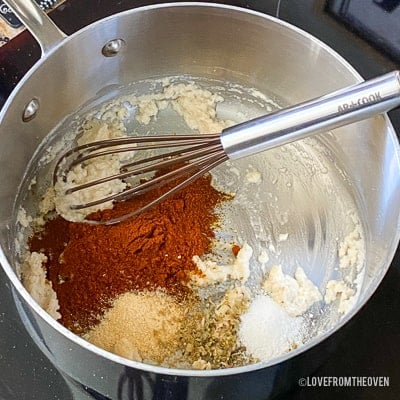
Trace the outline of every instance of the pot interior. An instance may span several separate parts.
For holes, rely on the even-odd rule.
[[[168,76],[173,83],[193,83],[225,98],[217,107],[218,118],[239,122],[330,92],[360,80],[358,74],[340,57],[313,37],[273,18],[228,7],[180,4],[171,6],[148,7],[120,14],[89,27],[67,39],[60,47],[37,64],[18,87],[2,112],[0,131],[0,180],[2,184],[0,199],[1,246],[5,256],[1,262],[11,276],[18,262],[16,241],[28,233],[16,221],[21,206],[34,216],[38,200],[49,183],[54,160],[43,155],[58,154],[72,143],[67,134],[76,131],[88,114],[95,114],[101,107],[118,98],[148,94],[161,90],[160,81]],[[213,171],[214,180],[223,191],[236,193],[232,205],[223,209],[223,223],[217,234],[240,243],[247,242],[254,249],[249,286],[256,288],[267,270],[278,263],[290,276],[299,265],[324,295],[327,281],[342,278],[339,249],[357,227],[362,235],[362,256],[358,271],[353,271],[353,285],[357,284],[357,294],[351,315],[370,297],[387,269],[397,245],[400,197],[399,145],[387,118],[381,116],[244,159],[226,163]],[[143,134],[165,132],[190,133],[182,118],[167,109],[148,125],[136,123],[134,106],[124,122],[128,130]],[[312,344],[319,340],[317,333],[334,331],[347,319],[339,317],[337,304],[327,305],[320,302],[309,312],[307,339]],[[40,109],[36,118],[26,124],[21,118],[23,108],[33,98],[39,99]],[[114,57],[104,57],[101,47],[111,39],[123,39],[123,50]],[[250,169],[259,171],[263,178],[257,185],[245,179]],[[268,262],[260,262],[262,252],[268,253]],[[33,176],[37,182],[34,192],[30,189]]]

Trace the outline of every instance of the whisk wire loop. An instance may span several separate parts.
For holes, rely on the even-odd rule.
[[[59,179],[66,180],[69,172],[79,164],[83,167],[96,158],[117,155],[128,152],[133,152],[122,165],[119,173],[113,174],[81,184],[74,185],[64,191],[67,195],[118,179],[126,181],[128,186],[124,191],[112,194],[80,204],[72,204],[70,209],[79,210],[95,206],[111,201],[116,202],[137,196],[153,189],[162,187],[173,181],[178,182],[173,188],[169,189],[158,198],[128,215],[106,221],[91,221],[90,223],[102,223],[111,224],[120,222],[132,216],[140,213],[159,203],[189,184],[228,158],[221,144],[219,133],[206,135],[167,135],[120,138],[99,141],[81,145],[66,152],[58,161],[55,167],[53,177],[54,183]]]
[[[210,149],[204,149],[204,145],[200,145],[183,150],[162,154],[133,162],[129,164],[124,164],[121,168],[122,172],[99,179],[94,180],[84,184],[74,186],[66,191],[66,194],[70,194],[86,188],[101,184],[117,179],[126,179],[135,176],[167,168],[178,163],[183,163],[216,152],[221,151],[221,146],[219,145],[210,146]],[[150,162],[156,161],[161,160],[155,164]],[[128,169],[133,166],[137,167],[133,169]]]
[[[196,164],[192,163],[185,164],[178,168],[168,172],[164,173],[133,186],[132,188],[124,190],[123,192],[82,204],[72,205],[71,208],[77,210],[95,206],[110,201],[120,201],[126,198],[130,198],[158,187],[162,187],[173,180],[177,180],[183,176],[190,174],[193,170],[197,175],[197,172],[210,162],[213,163],[219,159],[225,160],[223,153],[217,151],[196,160]],[[94,183],[90,182],[87,186],[92,187]]]
[[[63,154],[56,163],[53,174],[53,183],[55,183],[59,177],[64,177],[75,165],[83,164],[91,159],[120,153],[150,150],[157,150],[165,148],[170,149],[173,147],[203,146],[219,143],[220,134],[203,134],[198,136],[192,135],[183,135],[137,136],[110,139],[92,142],[76,146]],[[171,153],[171,156],[183,152],[177,150],[175,154]],[[123,168],[127,168],[132,164],[125,164]],[[165,157],[161,153],[157,158]],[[102,151],[99,150],[106,149]]]
[[[146,211],[155,206],[189,185],[208,172],[228,159],[227,155],[224,153],[219,153],[207,158],[201,162],[201,167],[196,169],[198,171],[190,175],[184,180],[167,191],[160,196],[134,211],[115,218],[103,221],[90,220],[85,220],[88,224],[99,225],[99,224],[106,225],[113,225],[125,221],[134,216]],[[86,205],[82,205],[81,208],[89,207],[95,203],[100,204],[109,200],[120,201],[126,198],[131,198],[136,195],[131,193],[135,192],[138,194],[138,186],[130,191],[129,189],[117,195],[111,196],[98,201],[98,202],[89,203]],[[166,180],[166,183],[178,178],[176,176],[182,176],[184,167],[195,167],[192,165],[184,166],[178,169],[167,174],[160,177]],[[155,186],[154,180],[151,180],[151,187],[146,188],[149,190]],[[200,167],[198,163],[196,167]],[[186,171],[187,176],[188,171]]]

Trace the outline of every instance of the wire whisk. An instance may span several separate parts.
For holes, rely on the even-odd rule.
[[[86,221],[98,224],[115,224],[147,210],[185,187],[226,160],[241,158],[345,125],[388,111],[400,105],[400,71],[395,71],[335,92],[225,129],[219,134],[167,135],[128,137],[105,140],[86,144],[72,148],[61,157],[56,164],[53,176],[54,183],[65,178],[76,166],[83,166],[97,158],[116,154],[133,153],[133,159],[121,165],[120,172],[82,184],[73,185],[64,191],[67,195],[100,185],[117,179],[130,182],[125,190],[91,201],[78,204],[71,204],[71,209],[78,210],[100,205],[108,201],[116,202],[123,201],[172,182],[173,186],[160,196],[134,211],[120,217],[105,221]],[[154,152],[149,156],[142,156],[150,151]]]

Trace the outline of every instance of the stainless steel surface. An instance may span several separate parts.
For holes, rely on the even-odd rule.
[[[324,132],[371,117],[377,114],[389,111],[400,105],[400,74],[398,70],[345,89],[331,95],[326,95],[322,98],[311,100],[295,106],[225,129],[222,133],[221,138],[222,145],[229,158],[234,159],[244,157],[298,140],[315,134]]]
[[[37,114],[38,111],[40,107],[40,105],[39,101],[35,98],[34,98],[26,105],[22,115],[22,119],[24,122],[28,122],[32,120]]]
[[[300,376],[307,376],[307,371],[320,356],[314,346],[335,332],[353,316],[372,295],[388,268],[399,240],[400,170],[398,141],[387,118],[382,116],[341,129],[326,138],[333,149],[336,162],[345,166],[351,188],[355,191],[366,234],[366,272],[360,295],[355,308],[333,327],[301,348],[272,361],[229,370],[189,371],[163,368],[129,361],[94,347],[65,329],[40,308],[23,287],[15,271],[14,235],[17,231],[15,199],[29,162],[45,136],[56,128],[60,121],[72,114],[102,90],[135,81],[162,76],[186,74],[236,82],[274,95],[284,103],[293,104],[331,92],[345,86],[362,81],[360,75],[336,53],[313,37],[283,22],[264,15],[232,7],[201,4],[180,3],[140,8],[120,14],[88,27],[66,39],[38,62],[12,93],[0,115],[0,179],[2,183],[0,216],[1,238],[0,262],[14,289],[16,304],[30,334],[47,357],[62,371],[74,380],[109,398],[128,398],[134,395],[140,398],[163,398],[185,392],[185,398],[245,398],[251,389],[253,398],[265,399],[286,386],[284,378],[293,367]],[[21,121],[21,114],[26,104],[34,97],[39,98],[41,107],[36,117],[29,124]],[[105,43],[116,38],[124,39],[126,45],[116,57],[104,57],[101,51]],[[68,84],[64,86],[62,97],[54,88],[58,87],[60,74]],[[324,249],[316,240],[309,253],[314,256]],[[329,216],[337,203],[333,202],[323,211]],[[314,355],[308,363],[304,362],[306,355]],[[311,199],[308,208],[315,210],[315,204]],[[316,264],[311,273],[319,274]],[[359,160],[368,160],[368,168]],[[329,236],[331,232],[326,228],[323,232]]]
[[[39,43],[41,47],[43,55],[48,53],[61,42],[67,36],[54,24],[50,18],[46,17],[39,5],[33,1],[5,0],[4,2],[12,9],[15,14],[30,31]]]
[[[135,158],[128,163],[122,164],[120,173],[67,188],[66,195],[117,179],[136,178],[129,187],[121,193],[117,193],[82,204],[71,204],[71,209],[80,210],[111,201],[125,200],[166,184],[173,180],[184,177],[180,182],[159,197],[131,213],[106,221],[86,221],[93,224],[112,224],[120,222],[149,209],[190,184],[196,179],[228,159],[234,159],[249,156],[317,134],[365,119],[391,110],[400,104],[400,74],[398,70],[387,74],[315,99],[224,129],[221,134],[192,136],[182,135],[163,135],[104,140],[100,142],[95,142],[72,148],[57,161],[54,175],[55,181],[59,178],[65,179],[70,170],[80,164],[82,169],[87,160],[108,155],[124,153],[135,151]],[[167,172],[148,178],[148,173],[155,173],[163,170]],[[146,157],[150,149],[152,155]]]
[[[107,57],[113,57],[117,55],[122,49],[125,43],[122,39],[113,39],[108,42],[104,45],[102,50],[102,54]]]

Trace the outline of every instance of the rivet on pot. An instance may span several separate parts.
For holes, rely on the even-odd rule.
[[[113,57],[117,55],[125,44],[125,41],[122,39],[114,39],[109,41],[103,46],[102,50],[102,54],[106,57]]]
[[[22,115],[22,119],[24,122],[28,122],[35,118],[40,107],[39,100],[35,98],[34,97],[25,107]]]

